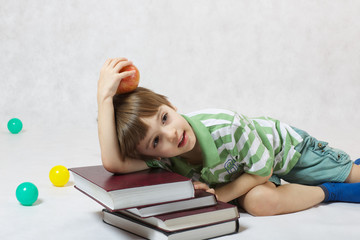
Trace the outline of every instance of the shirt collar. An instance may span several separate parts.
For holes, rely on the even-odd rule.
[[[196,137],[199,142],[203,157],[203,167],[207,168],[215,165],[219,163],[220,162],[220,158],[218,153],[217,148],[211,135],[208,129],[207,128],[200,120],[194,119],[185,115],[182,115],[188,122],[191,126],[194,132]]]

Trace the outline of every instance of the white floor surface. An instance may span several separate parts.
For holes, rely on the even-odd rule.
[[[97,131],[95,123],[93,126],[77,126],[45,128],[24,127],[23,131],[16,135],[11,134],[4,128],[0,128],[0,153],[1,169],[0,179],[2,188],[0,198],[1,209],[0,214],[0,239],[48,239],[57,240],[84,239],[88,240],[97,239],[142,239],[139,237],[107,225],[102,222],[101,206],[78,191],[74,187],[73,176],[65,187],[55,187],[49,180],[48,175],[51,168],[56,165],[63,165],[69,168],[83,166],[100,164],[100,157],[97,139]],[[241,212],[239,233],[217,239],[324,239],[328,240],[335,239],[359,239],[358,224],[360,209],[360,204],[334,203],[330,204],[323,204],[302,212],[280,216],[266,217],[254,217]],[[18,185],[26,181],[32,182],[39,188],[39,199],[33,206],[27,207],[20,205],[15,196],[15,191]]]

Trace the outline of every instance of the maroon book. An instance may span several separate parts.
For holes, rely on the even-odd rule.
[[[119,213],[108,212],[107,210],[103,210],[103,221],[108,224],[121,229],[145,238],[147,239],[166,240],[189,240],[208,239],[225,235],[233,234],[238,232],[239,226],[239,222],[237,218],[231,220],[187,229],[176,231],[166,231],[137,219],[131,218],[130,216]]]
[[[105,170],[103,165],[93,166],[74,168],[68,169],[73,173],[76,188],[108,209],[113,210],[123,209],[178,200],[192,198],[194,197],[194,189],[190,179],[175,173],[167,171],[163,169],[151,169],[125,174],[113,174]]]
[[[139,216],[140,217],[146,217],[158,215],[173,212],[180,211],[197,208],[208,206],[211,206],[217,204],[216,196],[203,190],[195,190],[195,197],[190,199],[181,200],[170,202],[153,205],[145,206],[134,208],[127,209],[127,211]]]
[[[144,218],[142,218],[126,210],[122,210],[118,212],[113,212],[115,215],[119,213],[130,217],[137,220],[151,225],[155,227],[159,228],[164,231],[176,231],[191,228],[208,225],[231,220],[238,219],[239,215],[237,207],[231,204],[219,201],[216,205],[212,206],[205,207],[170,213]]]

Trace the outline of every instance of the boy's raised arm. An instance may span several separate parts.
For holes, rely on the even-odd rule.
[[[115,124],[115,120],[113,102],[113,97],[120,82],[124,78],[132,75],[135,71],[119,72],[122,68],[131,64],[131,62],[124,58],[117,58],[113,59],[108,59],[103,66],[100,73],[100,77],[98,83],[97,101],[98,103],[98,134],[101,152],[101,157],[103,165],[108,171],[116,173],[122,173],[138,171],[148,168],[145,162],[139,159],[123,158],[119,148]]]

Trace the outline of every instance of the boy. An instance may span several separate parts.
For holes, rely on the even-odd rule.
[[[346,153],[328,147],[327,143],[318,141],[305,132],[273,119],[267,118],[249,119],[242,115],[227,110],[207,110],[186,115],[178,114],[175,107],[163,96],[143,88],[138,88],[134,92],[115,96],[116,89],[122,79],[136,73],[132,71],[120,73],[121,69],[132,63],[124,58],[107,59],[101,70],[98,86],[98,127],[102,161],[105,168],[110,172],[119,173],[133,172],[153,167],[166,168],[192,178],[196,189],[204,189],[217,195],[218,200],[235,203],[251,214],[257,216],[283,214],[307,209],[321,202],[335,201],[360,202],[360,167],[352,162]],[[280,178],[291,183],[280,185]]]

